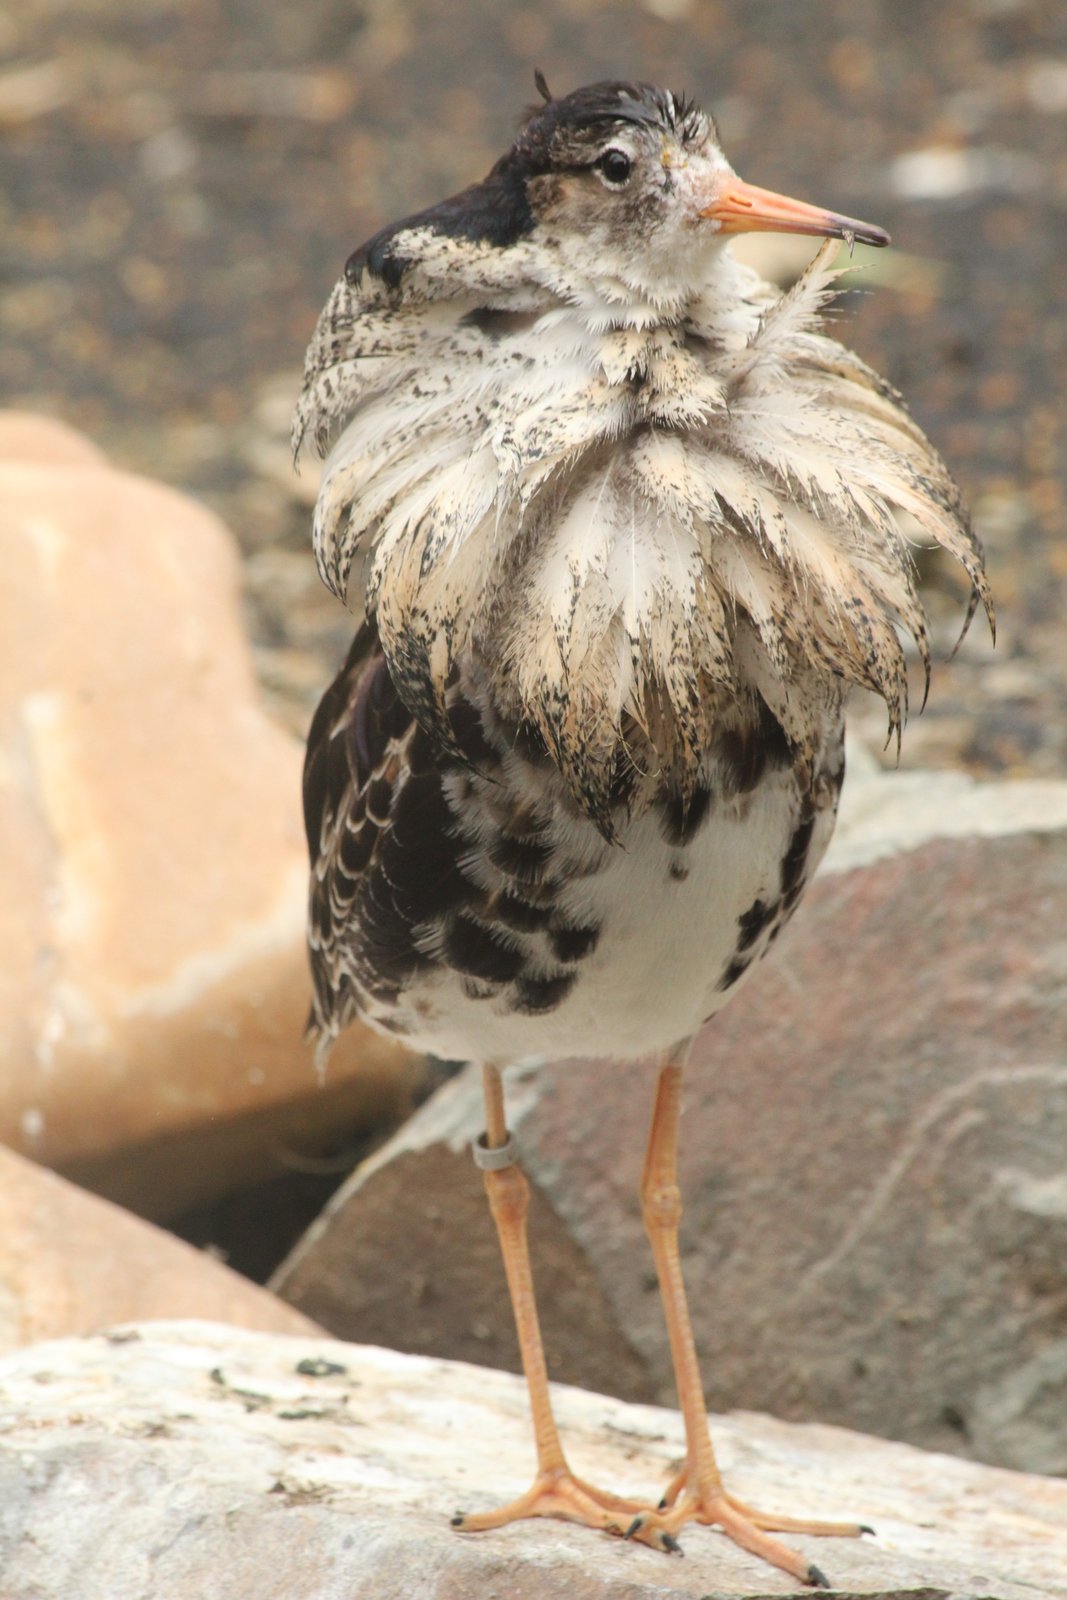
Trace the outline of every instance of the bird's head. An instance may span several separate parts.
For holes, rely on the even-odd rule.
[[[712,118],[688,99],[644,83],[602,82],[547,102],[533,113],[497,170],[512,168],[521,174],[533,222],[532,234],[555,252],[562,275],[658,303],[697,292],[705,285],[710,262],[727,236],[745,231],[762,230],[854,239],[877,245],[888,243],[888,235],[877,227],[753,186],[738,178],[723,153]]]
[[[366,269],[397,289],[403,279],[430,279],[432,295],[460,293],[464,272],[479,288],[495,279],[506,293],[527,286],[589,308],[600,306],[626,320],[675,313],[706,286],[710,269],[724,239],[739,232],[759,230],[853,239],[878,246],[889,242],[881,228],[751,185],[738,178],[722,152],[712,118],[690,101],[650,84],[608,81],[590,85],[557,100],[537,77],[545,103],[531,112],[514,143],[483,182],[380,233],[352,258],[348,272],[361,276]]]

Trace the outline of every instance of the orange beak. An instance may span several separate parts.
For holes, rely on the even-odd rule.
[[[851,240],[879,247],[888,245],[891,239],[886,231],[868,223],[831,212],[745,182],[731,175],[725,181],[717,198],[698,213],[702,217],[717,221],[721,232],[725,234],[754,231],[803,234]]]

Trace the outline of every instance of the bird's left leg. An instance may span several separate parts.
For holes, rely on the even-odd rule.
[[[552,1410],[546,1364],[534,1293],[527,1241],[528,1184],[515,1159],[505,1120],[502,1085],[498,1069],[488,1065],[482,1070],[486,1109],[486,1134],[476,1151],[500,1243],[531,1406],[538,1466],[532,1487],[516,1500],[495,1511],[476,1514],[456,1513],[451,1525],[464,1531],[483,1531],[532,1516],[554,1516],[621,1534],[641,1506],[589,1485],[572,1472],[565,1457]]]
[[[717,1525],[736,1543],[808,1584],[827,1586],[817,1566],[770,1535],[772,1531],[855,1537],[865,1530],[857,1525],[802,1520],[756,1511],[725,1491],[714,1453],[681,1270],[678,1242],[681,1203],[677,1177],[677,1142],[684,1049],[661,1068],[642,1179],[642,1204],[644,1221],[656,1264],[687,1443],[686,1467],[672,1482],[659,1510],[638,1513],[626,1533],[660,1548],[673,1548],[676,1534],[688,1520]]]

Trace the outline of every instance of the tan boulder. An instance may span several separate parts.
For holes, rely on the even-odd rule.
[[[124,1152],[125,1199],[156,1216],[220,1193],[263,1164],[279,1131],[270,1114],[301,1098],[305,1126],[358,1127],[407,1102],[415,1068],[394,1045],[356,1029],[336,1052],[330,1068],[331,1095],[320,1094],[302,1033],[310,991],[303,945],[306,871],[299,798],[301,747],[261,710],[240,614],[240,571],[231,536],[208,510],[165,486],[112,469],[54,425],[0,416],[0,537],[5,559],[0,605],[0,1141],[105,1188],[112,1156]],[[218,1160],[190,1161],[183,1136],[206,1125],[236,1130],[256,1117],[263,1137],[236,1162],[226,1136],[216,1140]]]
[[[296,1334],[315,1332],[314,1323],[208,1255],[6,1149],[0,1148],[0,1236],[4,1241],[0,1271],[0,1350],[74,1334],[89,1334],[129,1320],[193,1317],[269,1332]]]
[[[26,464],[108,466],[107,456],[96,444],[68,424],[59,419],[34,413],[14,410],[0,410],[0,461],[18,461]]]

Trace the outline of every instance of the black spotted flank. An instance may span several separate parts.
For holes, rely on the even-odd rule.
[[[806,863],[814,829],[815,815],[810,812],[803,817],[795,829],[781,866],[780,889],[783,904],[789,909],[794,906],[804,886]]]
[[[747,951],[754,945],[761,934],[778,913],[778,903],[774,901],[768,903],[758,897],[747,911],[738,918],[738,953]]]
[[[752,958],[739,955],[732,960],[725,970],[717,986],[718,992],[723,992],[731,988],[744,974],[748,970]]]
[[[669,793],[663,802],[662,827],[663,836],[670,845],[679,847],[688,845],[706,820],[711,800],[711,790],[699,783],[688,798],[680,790]]]
[[[551,843],[535,834],[519,836],[502,832],[489,845],[488,853],[491,860],[500,870],[520,883],[530,885],[540,883],[552,853]]]
[[[767,772],[787,766],[792,758],[788,741],[779,723],[761,700],[757,720],[744,726],[724,731],[717,740],[715,751],[722,768],[722,790],[725,796],[750,794],[759,784]]]
[[[514,1010],[527,1014],[543,1014],[557,1008],[567,996],[575,981],[577,974],[572,971],[547,977],[522,979],[515,986]]]
[[[561,926],[551,929],[550,940],[554,955],[560,962],[571,963],[580,961],[592,952],[600,937],[600,927],[596,925],[582,926]]]
[[[519,976],[525,961],[524,953],[515,947],[500,930],[480,922],[462,910],[452,918],[446,930],[443,945],[444,960],[456,971],[487,982],[501,984],[508,983]]]
[[[535,904],[507,889],[491,903],[490,910],[496,918],[510,928],[523,933],[535,932],[548,927],[554,913],[551,905]]]

